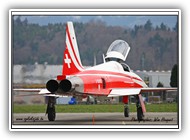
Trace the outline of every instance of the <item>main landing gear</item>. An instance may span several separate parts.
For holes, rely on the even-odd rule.
[[[57,98],[48,96],[48,101],[47,106],[46,113],[48,116],[48,120],[50,121],[54,121],[56,116],[55,106],[56,100],[56,99]]]
[[[138,121],[142,121],[144,117],[144,116],[140,102],[139,96],[137,94],[136,97],[136,103],[137,113],[137,117]]]
[[[138,121],[142,121],[144,117],[143,111],[141,105],[140,100],[138,95],[135,96],[136,100],[136,104],[137,112],[137,117]],[[129,111],[128,100],[128,96],[123,96],[124,110],[124,115],[125,117],[129,117]]]

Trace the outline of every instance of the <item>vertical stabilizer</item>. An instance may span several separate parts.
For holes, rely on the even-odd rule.
[[[81,71],[83,71],[83,68],[80,57],[77,43],[75,34],[73,24],[72,22],[67,22],[66,29],[66,46],[65,48],[63,60],[63,64],[62,75],[66,76],[67,75],[72,75]]]

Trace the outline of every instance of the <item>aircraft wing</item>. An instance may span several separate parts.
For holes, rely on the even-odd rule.
[[[177,88],[168,88],[162,87],[164,88],[141,88],[141,93],[151,92],[155,92],[166,91],[176,91],[179,89]]]
[[[177,91],[177,88],[119,88],[117,89],[112,89],[109,95],[107,96],[110,97],[122,96],[137,95],[141,93],[155,92],[166,91]]]
[[[20,94],[17,96],[28,96],[41,95],[45,96],[58,97],[69,97],[67,96],[56,94],[52,94],[46,89],[36,89],[32,88],[30,89],[24,88],[22,89],[13,89],[14,91],[19,92],[29,92],[33,93],[33,92],[38,94]]]
[[[141,89],[142,88],[119,88],[117,89],[112,89],[109,95],[107,96],[110,97],[122,96],[131,95],[138,95],[140,93]]]

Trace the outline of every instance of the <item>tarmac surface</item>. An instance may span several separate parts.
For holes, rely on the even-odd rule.
[[[136,113],[131,113],[129,114],[130,116],[126,118],[124,117],[123,113],[58,113],[57,112],[55,121],[52,122],[48,121],[47,115],[44,114],[46,113],[31,113],[33,114],[27,113],[28,114],[16,113],[12,114],[12,125],[68,125],[118,125],[168,125],[170,126],[173,125],[178,125],[178,113],[174,112],[168,113],[160,113],[162,112],[152,113],[148,112],[144,114],[145,116],[143,121],[139,122],[137,119]]]

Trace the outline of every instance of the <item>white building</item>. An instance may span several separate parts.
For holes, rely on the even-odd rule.
[[[135,73],[141,77],[147,84],[150,87],[157,87],[158,83],[160,82],[162,83],[164,87],[170,87],[170,83],[171,71],[160,71],[162,72],[158,71],[135,71]]]

